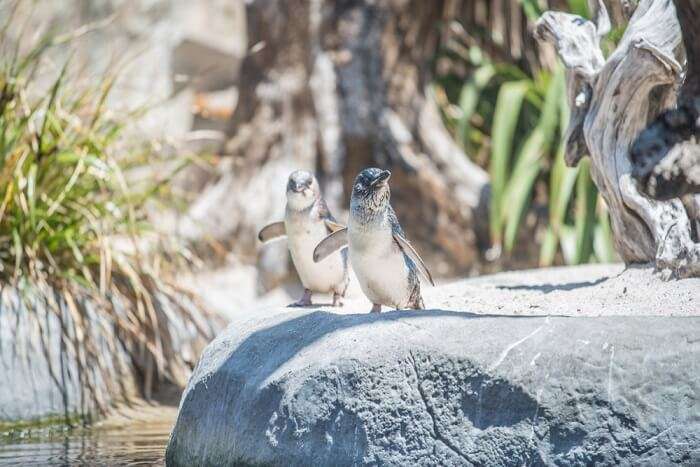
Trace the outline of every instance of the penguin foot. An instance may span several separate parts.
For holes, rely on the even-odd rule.
[[[372,308],[370,311],[370,313],[381,313],[381,304],[373,304]]]
[[[300,299],[296,302],[291,303],[288,307],[305,307],[310,306],[312,305],[311,298],[312,294],[311,290],[307,289],[305,289],[302,298]]]
[[[344,296],[339,293],[335,292],[333,294],[333,299],[332,306],[335,307],[341,307],[343,306],[342,297]]]

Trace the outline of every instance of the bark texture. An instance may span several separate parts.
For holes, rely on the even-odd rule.
[[[700,4],[692,0],[674,0],[681,29],[687,62],[686,72],[676,108],[663,113],[645,130],[640,134],[632,149],[632,159],[634,166],[634,175],[640,183],[644,191],[654,198],[667,199],[684,195],[700,193],[700,147],[697,142],[700,135]],[[700,197],[695,202],[700,202]]]
[[[616,248],[627,263],[652,261],[665,277],[682,277],[700,275],[700,245],[694,242],[693,221],[679,198],[662,201],[651,199],[641,193],[632,175],[633,169],[629,151],[638,133],[646,127],[651,119],[675,103],[677,85],[682,71],[679,61],[682,54],[680,29],[673,4],[667,0],[640,0],[616,49],[606,60],[600,47],[600,38],[608,32],[610,23],[604,4],[599,0],[595,6],[595,21],[589,21],[577,16],[559,12],[547,12],[538,21],[536,32],[539,38],[552,43],[568,70],[567,80],[572,113],[567,135],[567,163],[575,166],[584,155],[591,156],[593,178],[610,209]]]
[[[257,0],[246,3],[249,53],[241,65],[238,103],[229,125],[230,138],[224,148],[225,157],[220,180],[206,192],[192,210],[193,228],[211,232],[217,240],[231,240],[234,251],[245,256],[257,251],[255,231],[267,222],[279,219],[283,213],[285,180],[292,169],[303,168],[316,171],[330,208],[343,220],[354,176],[365,166],[379,166],[392,169],[392,202],[411,239],[438,275],[471,270],[478,257],[478,226],[486,224],[488,177],[482,169],[470,162],[445,129],[430,92],[432,63],[441,39],[441,27],[451,14],[448,1],[388,0],[305,1]],[[261,250],[259,261],[266,287],[270,287],[287,274],[285,244]]]
[[[662,113],[650,126],[640,133],[632,148],[631,155],[634,166],[633,175],[638,180],[643,191],[651,197],[666,200],[689,194],[691,195],[700,193],[700,146],[697,141],[700,134],[700,99],[695,98],[689,101],[680,101],[677,108]]]

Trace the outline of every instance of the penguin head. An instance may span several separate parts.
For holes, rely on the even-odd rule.
[[[390,192],[388,181],[391,175],[391,171],[375,168],[366,168],[359,173],[354,182],[352,194],[352,200],[361,204],[366,208],[377,210],[383,208],[389,202]]]
[[[300,210],[306,209],[312,205],[320,195],[320,187],[314,175],[307,171],[302,170],[298,170],[291,173],[288,179],[286,193],[288,205],[293,209]]]

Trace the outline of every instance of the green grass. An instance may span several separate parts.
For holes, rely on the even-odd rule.
[[[212,333],[188,304],[194,299],[166,278],[150,254],[139,250],[136,241],[148,226],[144,207],[167,181],[168,177],[137,186],[130,183],[126,171],[143,165],[156,156],[139,148],[127,148],[119,142],[126,122],[138,118],[140,112],[116,116],[105,105],[116,78],[111,74],[88,86],[78,86],[68,60],[56,73],[48,89],[40,93],[37,77],[47,73],[45,55],[55,45],[71,40],[71,35],[44,35],[29,49],[25,38],[8,36],[11,14],[6,26],[0,25],[0,196],[0,282],[15,287],[28,297],[40,293],[44,306],[61,319],[68,313],[70,329],[64,329],[64,348],[85,368],[98,368],[105,379],[110,379],[108,357],[100,354],[99,336],[94,335],[98,326],[90,321],[92,306],[114,327],[112,345],[120,344],[130,353],[147,397],[158,379],[184,384],[189,365],[180,354],[179,341],[173,330],[177,326],[193,329],[193,335],[208,338]],[[80,374],[82,386],[94,388],[96,384],[87,371]],[[36,304],[28,299],[24,306],[30,313]],[[127,250],[116,245],[132,242]],[[95,392],[97,402],[103,398]]]
[[[546,207],[546,224],[535,231],[532,240],[539,248],[538,265],[548,266],[558,262],[577,264],[595,261],[608,262],[616,260],[607,211],[591,178],[588,161],[584,160],[578,167],[570,168],[565,166],[563,134],[568,124],[569,112],[566,96],[564,68],[559,64],[552,70],[537,70],[531,75],[513,64],[497,62],[475,45],[466,43],[469,53],[448,55],[453,60],[463,60],[462,68],[470,69],[467,79],[461,84],[451,76],[443,77],[437,84],[442,87],[450,108],[443,111],[447,126],[467,154],[472,156],[488,170],[491,178],[491,194],[489,216],[489,227],[493,251],[508,256],[514,252],[517,241],[524,238],[525,221],[534,204]],[[522,0],[523,11],[532,22],[542,14],[538,1]],[[588,15],[586,1],[570,0],[569,10],[584,17]],[[615,40],[612,32],[607,41]]]

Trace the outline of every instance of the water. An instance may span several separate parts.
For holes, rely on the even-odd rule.
[[[167,419],[135,423],[126,423],[122,426],[114,426],[99,428],[76,429],[60,433],[33,435],[25,439],[0,440],[0,466],[160,466],[164,465],[164,453],[173,420],[168,416]]]

